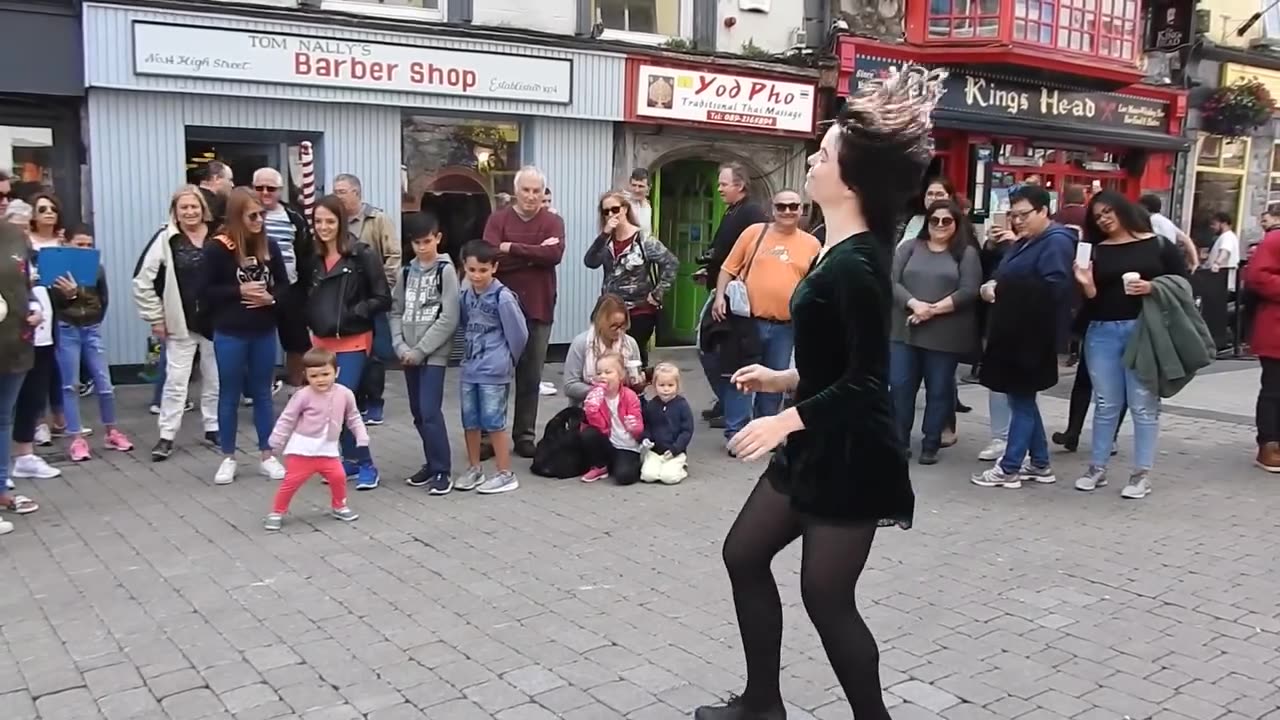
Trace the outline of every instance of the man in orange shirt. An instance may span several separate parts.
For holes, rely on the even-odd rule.
[[[773,198],[773,222],[750,225],[738,238],[719,271],[712,311],[713,317],[719,321],[732,311],[726,298],[726,289],[733,280],[740,280],[745,287],[751,318],[759,337],[763,364],[772,369],[783,370],[790,366],[794,341],[789,303],[795,289],[811,268],[821,249],[819,240],[799,228],[803,200],[797,192],[784,189]],[[780,410],[781,395],[774,393],[743,393],[732,387],[726,387],[724,401],[725,427],[726,438],[730,438],[755,417],[774,415]],[[731,372],[737,368],[721,368],[721,372]]]

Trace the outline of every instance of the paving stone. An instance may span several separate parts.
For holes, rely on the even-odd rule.
[[[203,718],[225,710],[224,706],[214,693],[206,688],[198,688],[181,692],[167,697],[161,701],[161,705],[166,713],[175,720]]]

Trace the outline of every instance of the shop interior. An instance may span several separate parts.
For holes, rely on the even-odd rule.
[[[315,133],[305,133],[225,128],[187,127],[186,132],[186,181],[197,185],[204,176],[207,163],[217,160],[231,167],[236,185],[249,185],[256,170],[265,167],[276,168],[284,176],[288,189],[285,200],[295,207],[301,207],[301,190],[302,168],[300,160],[300,146],[303,141],[310,141],[314,148],[316,189],[317,196],[324,194],[325,177],[320,150],[322,135]]]

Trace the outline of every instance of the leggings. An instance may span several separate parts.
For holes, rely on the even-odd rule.
[[[284,465],[287,473],[274,498],[272,513],[282,515],[287,513],[292,498],[305,482],[318,473],[327,483],[330,491],[332,508],[336,510],[346,506],[346,475],[340,459],[335,457],[317,457],[291,454],[284,457]]]
[[[31,369],[27,373],[18,397],[14,412],[12,439],[15,443],[33,443],[35,430],[48,407],[51,374],[56,365],[56,351],[54,346],[35,347],[35,360]]]
[[[747,667],[747,686],[741,697],[745,707],[761,712],[783,707],[779,684],[781,643],[783,624],[781,603],[771,565],[774,556],[798,538],[802,540],[801,592],[804,605],[819,635],[830,662],[857,720],[891,720],[883,699],[878,667],[879,659],[877,643],[855,605],[855,585],[866,563],[877,528],[873,525],[831,525],[818,523],[792,510],[789,498],[762,479],[750,495],[727,536],[722,554],[731,582]]]

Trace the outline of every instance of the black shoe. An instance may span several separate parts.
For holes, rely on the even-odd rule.
[[[434,476],[426,470],[425,466],[406,479],[406,484],[412,487],[422,487],[428,485]]]
[[[740,697],[731,696],[727,702],[721,705],[698,707],[694,713],[694,720],[786,720],[786,710],[782,707],[764,711],[759,711],[747,708]]]
[[[174,448],[174,444],[172,440],[161,439],[156,444],[151,451],[151,457],[153,461],[158,462],[166,460],[172,455]]]
[[[452,478],[449,473],[438,473],[430,477],[428,488],[428,494],[433,495],[445,495],[451,492],[454,486]]]
[[[964,404],[961,402],[957,401],[955,408],[955,412],[962,414],[970,413],[973,408]]]
[[[91,379],[81,385],[79,391],[80,397],[87,397],[94,394],[96,390],[95,382]]]
[[[705,420],[710,420],[713,418],[723,416],[723,410],[721,405],[718,401],[710,408],[706,409],[701,412],[701,417]]]
[[[937,450],[930,450],[922,449],[918,461],[919,465],[933,465],[938,463],[938,455]]]
[[[1063,447],[1068,452],[1074,452],[1078,449],[1079,439],[1079,435],[1072,435],[1065,432],[1054,432],[1051,438],[1054,443]]]
[[[723,415],[719,415],[707,419],[710,428],[715,429],[723,429],[727,426]]]
[[[534,441],[527,439],[523,439],[516,442],[514,448],[515,454],[522,458],[531,459],[535,456],[536,448]]]
[[[980,380],[979,376],[975,373],[971,373],[960,378],[960,383],[968,385],[976,384],[980,384]]]
[[[492,459],[495,453],[491,444],[487,442],[482,442],[480,452],[480,460],[483,462]]]
[[[215,447],[219,446],[220,442],[218,431],[206,431],[204,434],[204,442],[208,445]]]

